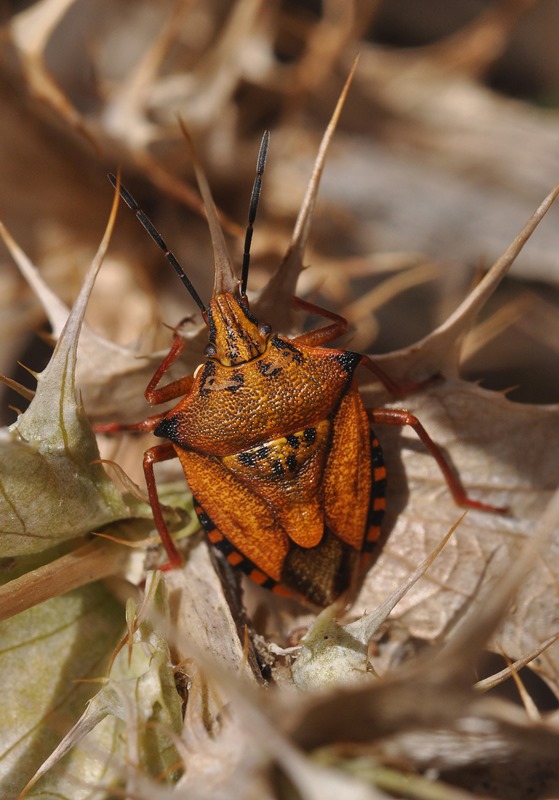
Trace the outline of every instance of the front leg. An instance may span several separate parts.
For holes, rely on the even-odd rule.
[[[184,349],[185,343],[176,333],[171,347],[167,355],[156,371],[149,383],[144,393],[147,401],[152,405],[156,405],[184,396],[189,392],[194,380],[193,376],[186,376],[170,383],[160,388],[156,388],[165,374],[171,367],[181,354]]]
[[[189,375],[172,382],[161,388],[156,388],[162,378],[179,356],[184,348],[184,342],[176,335],[169,352],[152,377],[145,391],[145,396],[150,405],[156,405],[182,397],[189,393],[194,381],[194,377]],[[162,412],[135,423],[97,423],[93,426],[96,433],[105,434],[115,434],[123,432],[132,433],[140,433],[153,431],[165,417],[168,412]]]
[[[132,423],[120,423],[116,422],[102,423],[95,423],[93,427],[94,433],[101,434],[134,433],[141,433],[153,431],[165,417],[167,412],[162,413],[148,417],[140,422]]]

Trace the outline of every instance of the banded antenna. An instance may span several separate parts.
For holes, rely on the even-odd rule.
[[[120,185],[120,196],[126,204],[134,213],[138,220],[156,244],[163,252],[185,287],[203,314],[205,314],[207,309],[175,256],[169,249],[165,241],[146,214],[138,205],[133,197],[126,188]],[[116,188],[117,184],[116,178],[113,174],[109,173],[108,178],[113,187]]]
[[[252,191],[249,209],[248,222],[245,237],[242,268],[240,292],[242,297],[246,297],[246,292],[250,262],[250,251],[253,234],[253,227],[256,216],[262,185],[262,178],[265,168],[270,139],[270,131],[265,131],[263,135],[257,160],[256,175]]]

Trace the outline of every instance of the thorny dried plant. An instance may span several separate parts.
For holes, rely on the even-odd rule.
[[[557,794],[558,653],[556,620],[559,420],[555,405],[520,404],[507,398],[520,334],[545,342],[544,383],[554,371],[557,316],[551,304],[558,243],[545,222],[516,263],[516,275],[546,282],[548,295],[518,294],[473,327],[554,196],[550,196],[503,257],[468,291],[469,273],[458,265],[501,252],[559,175],[559,166],[547,143],[556,137],[557,116],[497,96],[479,83],[532,1],[496,3],[457,33],[430,46],[407,51],[377,47],[370,35],[383,4],[329,0],[317,11],[309,4],[238,2],[89,3],[72,0],[42,0],[14,13],[3,28],[0,74],[4,122],[1,137],[4,235],[29,291],[6,255],[0,278],[1,370],[11,374],[16,360],[30,361],[29,334],[48,318],[55,349],[36,386],[11,405],[29,406],[0,431],[2,586],[0,590],[3,716],[0,728],[1,797],[12,800],[35,775],[26,797],[240,798],[541,797]],[[203,292],[210,292],[208,238],[176,117],[187,119],[238,255],[258,136],[265,126],[273,128],[273,144],[254,249],[254,305],[280,329],[304,323],[284,316],[295,287],[352,320],[351,348],[373,353],[391,315],[409,298],[391,343],[381,338],[383,369],[402,382],[440,373],[442,381],[405,401],[449,455],[469,490],[511,510],[509,517],[460,513],[414,436],[380,431],[390,477],[384,545],[352,609],[328,609],[317,616],[244,585],[244,612],[236,579],[221,569],[199,535],[187,490],[176,471],[161,475],[162,494],[178,536],[189,536],[185,568],[163,575],[145,568],[156,541],[151,514],[137,483],[146,437],[95,438],[89,422],[139,420],[149,413],[142,393],[169,342],[168,328],[192,310],[135,226],[123,213],[83,277],[104,227],[112,195],[103,174],[117,164]],[[322,185],[322,201],[305,251],[277,273],[319,138],[357,49],[362,56]],[[189,342],[180,369],[187,373],[200,362],[205,338],[195,315],[185,329]],[[504,675],[476,683],[484,651],[503,655]],[[524,705],[494,694],[494,685],[512,673]],[[390,401],[371,381],[361,386],[367,406]],[[491,377],[495,392],[463,380],[463,375]],[[529,676],[537,676],[549,695],[534,701]],[[98,464],[98,449],[117,466]]]

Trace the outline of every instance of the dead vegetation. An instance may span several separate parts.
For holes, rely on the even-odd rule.
[[[557,630],[559,444],[556,283],[559,237],[544,207],[518,232],[559,179],[556,111],[542,106],[554,93],[554,45],[545,45],[557,22],[555,4],[525,0],[452,4],[458,17],[450,22],[436,2],[413,27],[413,4],[330,0],[308,3],[43,0],[10,10],[3,26],[0,56],[2,220],[7,244],[0,273],[0,370],[29,389],[3,397],[0,437],[1,671],[5,697],[0,737],[1,797],[14,800],[35,775],[26,797],[349,798],[552,798],[559,790],[557,760],[559,673]],[[188,315],[185,373],[200,363],[205,338],[200,319],[159,254],[124,208],[97,256],[114,198],[104,174],[117,166],[205,298],[213,282],[209,237],[176,115],[188,122],[238,264],[260,132],[270,127],[272,143],[255,237],[250,288],[258,314],[282,330],[300,328],[305,319],[287,313],[293,289],[349,317],[348,347],[380,356],[383,369],[402,383],[439,374],[443,380],[404,401],[447,452],[472,495],[511,508],[507,517],[470,512],[464,519],[413,434],[379,430],[390,476],[384,545],[352,609],[328,609],[317,617],[243,583],[218,563],[198,533],[190,499],[177,469],[161,472],[161,488],[188,556],[184,570],[146,573],[146,558],[157,558],[157,541],[141,489],[141,455],[150,437],[95,438],[89,422],[138,420],[150,413],[142,392],[169,343],[169,328]],[[357,51],[359,63],[328,157],[308,243],[279,272],[321,138]],[[391,401],[373,382],[363,381],[363,393],[369,405]],[[18,359],[41,374],[38,384],[15,367]],[[120,468],[97,463],[97,447]]]

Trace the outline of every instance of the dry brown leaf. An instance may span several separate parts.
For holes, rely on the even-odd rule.
[[[196,132],[201,158],[226,210],[242,221],[246,203],[239,201],[253,175],[257,136],[265,125],[274,129],[273,144],[254,252],[254,287],[263,287],[289,237],[285,220],[296,215],[314,139],[309,126],[320,127],[357,48],[364,54],[343,116],[349,125],[333,148],[316,238],[305,256],[318,267],[302,275],[298,286],[355,312],[361,343],[370,342],[380,330],[367,305],[405,290],[443,268],[443,297],[464,293],[457,270],[404,252],[412,250],[469,261],[500,251],[526,209],[542,196],[557,169],[555,114],[500,98],[473,80],[505,45],[512,24],[531,0],[500,2],[455,35],[430,47],[398,51],[372,43],[369,23],[382,5],[331,0],[315,10],[304,4],[237,2],[225,13],[222,2],[136,3],[134,16],[109,3],[88,19],[86,36],[71,2],[44,0],[11,17],[12,39],[0,57],[0,89],[4,110],[1,149],[9,225],[42,270],[41,278],[27,270],[59,335],[68,311],[45,286],[69,303],[78,290],[83,252],[93,240],[111,194],[102,174],[119,161],[139,194],[206,298],[211,281],[205,228],[161,199],[159,190],[199,210],[199,199],[187,183],[190,171],[174,115],[178,108]],[[380,360],[397,380],[443,375],[443,381],[403,400],[446,451],[468,491],[477,498],[511,506],[510,517],[471,512],[429,570],[397,606],[372,651],[373,664],[386,678],[369,677],[366,689],[347,693],[330,690],[320,698],[290,693],[286,664],[272,666],[279,685],[275,693],[255,687],[256,662],[242,630],[244,617],[216,576],[203,543],[193,547],[186,572],[168,575],[175,625],[157,621],[190,679],[186,728],[176,746],[187,767],[182,784],[167,789],[141,776],[133,747],[127,752],[126,788],[137,797],[267,798],[277,795],[280,773],[301,797],[374,798],[412,793],[461,799],[463,791],[409,778],[408,770],[438,768],[447,781],[473,789],[490,773],[496,796],[522,797],[523,778],[533,776],[541,796],[554,796],[545,781],[556,774],[557,720],[549,715],[534,725],[522,710],[475,694],[470,662],[493,636],[490,647],[520,659],[556,633],[557,549],[553,539],[526,571],[515,573],[519,594],[499,631],[494,632],[512,593],[501,584],[536,532],[557,482],[557,407],[520,406],[458,379],[461,340],[505,271],[496,267],[449,320],[415,345]],[[90,321],[104,336],[84,328],[76,368],[87,411],[95,419],[132,421],[146,415],[143,390],[162,353],[143,336],[160,303],[165,321],[175,325],[190,309],[160,268],[153,279],[159,296],[126,309],[132,285],[152,252],[132,224],[121,217],[113,269],[130,263],[128,283],[107,284]],[[379,429],[390,473],[385,544],[352,613],[373,609],[397,592],[460,516],[435,465],[411,433]],[[21,332],[40,317],[17,280],[2,281],[0,328],[8,365],[21,355]],[[280,272],[254,307],[287,328],[287,301],[302,267],[316,185],[304,202],[292,273]],[[549,225],[537,235],[518,269],[555,282],[557,234]],[[281,638],[298,623],[297,611],[260,592],[254,623]],[[397,673],[394,663],[407,658],[415,637],[447,647]],[[190,325],[183,369],[190,372],[202,359],[205,335]],[[387,271],[394,264],[420,266],[379,289],[369,282],[369,270]],[[557,692],[557,642],[533,664]],[[51,574],[65,578],[61,560],[20,585],[45,592]],[[120,452],[140,466],[145,442],[128,440]],[[368,405],[384,402],[386,395],[364,380],[363,392]],[[132,345],[115,345],[109,340],[117,328]],[[102,165],[91,153],[91,138],[105,154]],[[366,618],[345,625],[351,632],[366,627]],[[22,673],[18,681],[31,685],[36,676]],[[414,299],[408,317],[424,310]],[[93,548],[99,577],[101,548]],[[241,672],[253,688],[237,681]]]

